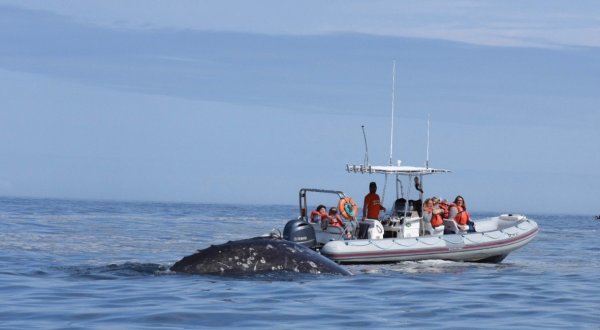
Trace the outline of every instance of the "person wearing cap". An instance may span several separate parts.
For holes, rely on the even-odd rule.
[[[369,185],[369,194],[366,195],[364,199],[363,212],[363,220],[368,219],[379,219],[379,214],[381,210],[386,211],[386,210],[381,204],[379,195],[376,193],[377,189],[377,186],[375,182],[371,182]]]

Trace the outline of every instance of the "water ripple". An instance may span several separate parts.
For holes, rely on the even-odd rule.
[[[599,248],[596,244],[600,221],[580,217],[528,215],[540,223],[541,233],[530,244],[512,254],[502,264],[484,264],[428,260],[377,265],[352,265],[347,268],[356,275],[349,277],[318,275],[290,274],[231,277],[181,275],[170,272],[167,268],[182,257],[209,245],[259,235],[283,226],[298,210],[292,206],[244,206],[200,204],[89,202],[81,201],[0,198],[0,295],[0,329],[97,329],[120,328],[185,329],[232,327],[294,329],[301,327],[396,329],[402,327],[448,329],[480,328],[517,329],[562,329],[566,328],[599,329],[600,288],[597,284],[600,267]],[[566,221],[572,225],[565,228],[562,224]]]

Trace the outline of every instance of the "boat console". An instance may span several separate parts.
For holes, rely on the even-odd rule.
[[[421,219],[416,211],[403,213],[404,213],[404,216],[389,216],[384,219],[382,223],[384,230],[384,238],[401,238],[418,237],[420,232],[420,225]]]

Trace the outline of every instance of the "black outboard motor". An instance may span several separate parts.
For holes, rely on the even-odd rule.
[[[316,239],[315,232],[312,226],[301,219],[291,220],[287,222],[284,228],[283,235],[283,239],[305,246],[309,248],[314,249],[316,245]]]

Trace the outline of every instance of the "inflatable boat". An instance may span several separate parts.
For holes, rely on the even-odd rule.
[[[538,231],[538,224],[522,215],[512,215],[506,214],[498,216],[475,221],[475,232],[460,232],[449,234],[429,235],[401,238],[380,238],[374,237],[365,239],[343,240],[333,240],[326,243],[321,247],[320,252],[325,256],[339,263],[374,263],[436,259],[459,261],[486,262],[495,263],[501,262],[509,253],[525,245],[535,237]],[[375,232],[383,231],[383,226],[374,221],[373,226]]]
[[[527,244],[537,235],[539,228],[536,222],[521,214],[505,214],[473,221],[472,228],[459,227],[453,219],[443,219],[443,225],[434,228],[423,216],[423,192],[421,187],[414,187],[419,196],[415,199],[410,200],[410,184],[415,177],[420,178],[414,182],[421,182],[424,175],[450,172],[446,170],[421,167],[395,166],[378,166],[348,165],[346,171],[358,173],[382,173],[396,176],[397,188],[395,201],[387,214],[381,214],[378,219],[366,219],[358,220],[358,209],[356,203],[341,191],[303,188],[299,194],[300,217],[285,224],[283,238],[315,249],[325,256],[339,263],[380,263],[434,259],[462,261],[499,263],[511,253]],[[335,195],[336,205],[344,217],[344,226],[331,226],[327,218],[320,221],[308,215],[309,205],[307,197],[309,193],[322,193]],[[407,176],[409,184],[407,189],[404,189],[399,176]]]
[[[529,243],[538,233],[538,224],[524,215],[506,214],[479,220],[471,220],[463,200],[455,199],[459,205],[441,203],[437,206],[423,208],[424,203],[432,198],[425,199],[424,177],[451,172],[443,169],[429,167],[429,138],[427,144],[427,158],[424,167],[403,165],[399,159],[396,165],[392,165],[392,144],[390,143],[390,161],[388,165],[371,165],[368,160],[367,138],[363,127],[365,146],[365,159],[363,164],[356,165],[346,164],[346,171],[350,173],[383,175],[385,179],[382,199],[377,194],[376,205],[383,205],[388,178],[395,178],[396,196],[390,207],[380,209],[389,213],[365,212],[359,217],[357,204],[341,191],[303,188],[299,194],[300,217],[290,221],[284,227],[283,238],[311,247],[327,257],[339,263],[378,263],[435,259],[498,263],[505,259],[507,255]],[[330,213],[323,213],[324,204],[309,208],[308,193],[323,193],[337,196],[333,202],[337,208],[330,207]],[[440,215],[441,208],[451,210],[446,214]],[[376,184],[370,193],[371,199],[376,191]],[[430,221],[425,215],[433,218],[434,210],[436,221]],[[393,142],[393,108],[392,104],[392,138]],[[338,211],[344,216],[339,218]]]

